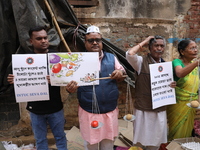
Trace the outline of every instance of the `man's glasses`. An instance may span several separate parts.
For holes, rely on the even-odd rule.
[[[102,38],[98,38],[94,39],[87,39],[86,41],[91,44],[95,43],[93,42],[100,43],[102,42]]]
[[[162,44],[154,44],[154,45],[157,49],[159,47],[164,48],[166,46]]]

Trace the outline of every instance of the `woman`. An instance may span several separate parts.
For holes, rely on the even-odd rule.
[[[168,140],[170,141],[177,138],[181,138],[190,137],[193,129],[194,123],[195,109],[187,106],[187,102],[188,103],[192,100],[198,99],[198,95],[197,93],[199,85],[199,79],[198,70],[199,60],[195,61],[191,61],[195,58],[197,58],[198,50],[197,51],[197,46],[195,42],[191,40],[182,40],[178,45],[178,51],[180,55],[180,59],[176,59],[172,61],[174,73],[174,79],[177,83],[175,90],[176,90],[176,99],[177,103],[173,105],[169,105],[167,110],[167,114],[169,126],[169,131]]]

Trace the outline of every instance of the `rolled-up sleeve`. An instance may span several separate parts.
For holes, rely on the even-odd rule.
[[[129,63],[138,73],[139,74],[140,74],[142,62],[143,61],[142,57],[137,55],[138,54],[133,55],[129,55],[128,50],[126,53],[126,58]]]

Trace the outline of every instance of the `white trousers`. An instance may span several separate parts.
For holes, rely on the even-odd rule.
[[[114,141],[106,139],[102,140],[101,142],[91,145],[86,141],[84,141],[84,144],[85,150],[113,150],[114,145]]]

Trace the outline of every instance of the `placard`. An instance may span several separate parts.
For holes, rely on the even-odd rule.
[[[150,70],[151,84],[152,102],[153,109],[163,106],[167,105],[174,104],[176,103],[175,88],[171,88],[170,85],[171,82],[173,82],[173,75],[172,66],[172,62],[166,62],[162,63],[149,64]]]
[[[99,84],[99,80],[95,80],[99,77],[99,53],[97,52],[72,52],[68,53],[49,53],[48,56],[48,62],[50,73],[51,86],[65,86],[72,80],[77,82],[79,87],[80,86],[93,85],[93,84],[97,85]]]
[[[13,54],[12,57],[12,66],[14,78],[14,86],[16,101],[19,102],[38,101],[45,100],[49,100],[48,82],[46,78],[47,74],[47,55],[45,54]]]

